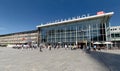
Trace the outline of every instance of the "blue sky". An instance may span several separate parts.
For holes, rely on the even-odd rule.
[[[110,22],[112,26],[120,25],[120,0],[0,0],[0,34],[5,34],[17,32],[32,30],[36,29],[36,26],[42,24],[40,23],[45,23],[54,21],[59,19],[63,19],[71,17],[82,16],[80,15],[85,14],[89,13],[90,15],[94,15],[99,11],[110,12],[112,11],[116,13],[112,16],[112,17]]]

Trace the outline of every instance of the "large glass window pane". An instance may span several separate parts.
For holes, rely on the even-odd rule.
[[[103,19],[99,18],[97,19],[87,20],[73,23],[69,23],[60,25],[47,27],[43,28],[41,28],[41,32],[40,37],[41,35],[41,41],[46,42],[44,41],[51,42],[57,42],[55,43],[60,42],[65,42],[63,41],[70,42],[76,42],[76,35],[77,37],[77,39],[79,42],[85,40],[89,40],[91,39],[93,41],[102,41],[106,39],[105,34],[106,34],[105,29],[105,24],[101,23],[101,20]],[[116,37],[119,37],[120,35],[116,34]],[[77,32],[77,36],[76,33],[76,31]],[[76,30],[77,28],[77,31]]]

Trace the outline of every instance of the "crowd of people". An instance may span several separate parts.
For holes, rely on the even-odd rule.
[[[75,50],[79,49],[83,50],[88,53],[90,53],[91,49],[93,51],[100,50],[100,48],[96,48],[98,47],[96,45],[92,46],[85,46],[87,45],[82,46],[74,44],[75,45],[66,45],[68,44],[62,45],[55,45],[47,44],[49,45],[42,44],[41,43],[39,47],[41,52],[42,52],[42,49],[45,48],[49,50],[62,48],[66,50]]]
[[[36,49],[37,48],[37,44],[31,44],[33,45],[25,44],[18,44],[11,46],[16,49]]]
[[[84,46],[74,44],[70,45],[71,44],[67,45],[67,44],[62,45],[58,44],[54,45],[48,44],[42,44],[42,42],[39,46],[36,44],[30,44],[32,45],[28,44],[20,44],[22,45],[18,44],[14,45],[13,48],[18,49],[39,49],[40,53],[41,51],[42,53],[43,49],[47,49],[51,51],[52,49],[55,50],[53,49],[58,49],[62,48],[66,50],[75,50],[80,49],[88,53],[90,53],[91,50],[96,51],[96,50],[100,50],[101,49],[96,46],[97,45],[92,46],[82,45]]]

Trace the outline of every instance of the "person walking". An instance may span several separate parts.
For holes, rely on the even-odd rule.
[[[40,44],[39,49],[40,52],[42,52],[42,44]]]
[[[42,47],[40,45],[40,52],[42,52]]]
[[[65,51],[67,49],[67,45],[65,43]]]
[[[96,45],[94,45],[93,50],[96,51]]]
[[[48,49],[51,50],[51,46],[49,45],[48,44]]]
[[[88,53],[90,53],[90,46],[87,46],[86,51]]]

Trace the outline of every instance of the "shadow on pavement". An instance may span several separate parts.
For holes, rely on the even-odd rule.
[[[100,52],[96,51],[91,51],[90,56],[95,59],[99,62],[103,64],[107,67],[108,67],[110,71],[120,71],[120,54],[116,54],[103,52],[98,51]]]

